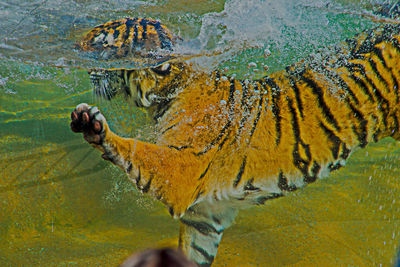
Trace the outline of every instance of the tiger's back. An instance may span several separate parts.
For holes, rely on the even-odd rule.
[[[347,44],[347,50],[335,61],[329,56],[322,62],[310,62],[289,67],[284,71],[274,74],[267,78],[253,81],[232,79],[216,72],[211,76],[204,77],[200,75],[192,79],[189,85],[176,98],[167,113],[159,122],[161,135],[158,143],[179,150],[191,149],[199,157],[208,153],[213,154],[212,159],[201,172],[202,188],[198,189],[199,197],[217,200],[229,198],[241,200],[247,199],[252,203],[262,203],[267,199],[281,196],[287,192],[293,191],[343,166],[345,161],[354,150],[388,136],[399,138],[398,83],[400,79],[398,67],[400,62],[399,30],[397,26],[389,26],[370,32],[368,38],[359,37],[358,42]]]

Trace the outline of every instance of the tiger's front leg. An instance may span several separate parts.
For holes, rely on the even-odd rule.
[[[100,112],[97,107],[92,107],[86,104],[79,104],[71,114],[71,129],[75,132],[82,132],[85,140],[101,152],[103,158],[110,161],[125,171],[143,193],[149,193],[167,205],[171,214],[176,217],[181,217],[185,212],[195,201],[200,187],[199,182],[195,177],[199,177],[206,163],[205,159],[194,155],[190,150],[184,151],[180,151],[164,146],[142,142],[136,139],[120,137],[111,131],[104,116]]]

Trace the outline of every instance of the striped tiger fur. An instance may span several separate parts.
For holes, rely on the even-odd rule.
[[[160,57],[162,53],[172,51],[175,44],[182,39],[176,36],[163,24],[156,20],[145,18],[124,18],[118,20],[110,21],[95,27],[87,33],[81,41],[75,44],[75,48],[85,52],[90,52],[95,57],[101,59],[117,59],[133,57],[137,58]],[[146,60],[142,64],[148,63]]]
[[[209,266],[213,262],[224,230],[231,225],[239,209],[252,204],[262,204],[271,199],[281,197],[321,178],[344,165],[351,153],[385,137],[400,139],[400,107],[399,102],[400,64],[400,28],[398,24],[384,26],[365,32],[337,47],[332,54],[321,59],[310,59],[258,80],[241,80],[226,76],[218,71],[204,72],[177,58],[154,67],[131,70],[122,69],[94,71],[92,77],[96,93],[111,98],[118,94],[124,94],[133,105],[146,107],[154,119],[159,137],[155,144],[143,142],[133,138],[122,138],[111,131],[104,117],[97,108],[84,104],[78,105],[71,115],[71,129],[76,132],[82,132],[86,140],[103,153],[102,157],[123,169],[143,193],[149,193],[164,203],[174,217],[179,219],[181,226],[179,244],[186,254],[201,266]]]

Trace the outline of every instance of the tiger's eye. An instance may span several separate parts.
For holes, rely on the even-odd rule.
[[[154,68],[151,69],[157,74],[160,75],[168,75],[171,71],[171,65],[170,63],[166,63],[164,64],[163,64]]]

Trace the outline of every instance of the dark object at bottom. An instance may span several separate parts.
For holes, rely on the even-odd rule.
[[[121,267],[197,267],[197,265],[191,261],[180,251],[175,249],[169,248],[164,248],[160,249],[151,249],[138,253],[132,255],[119,266]]]

